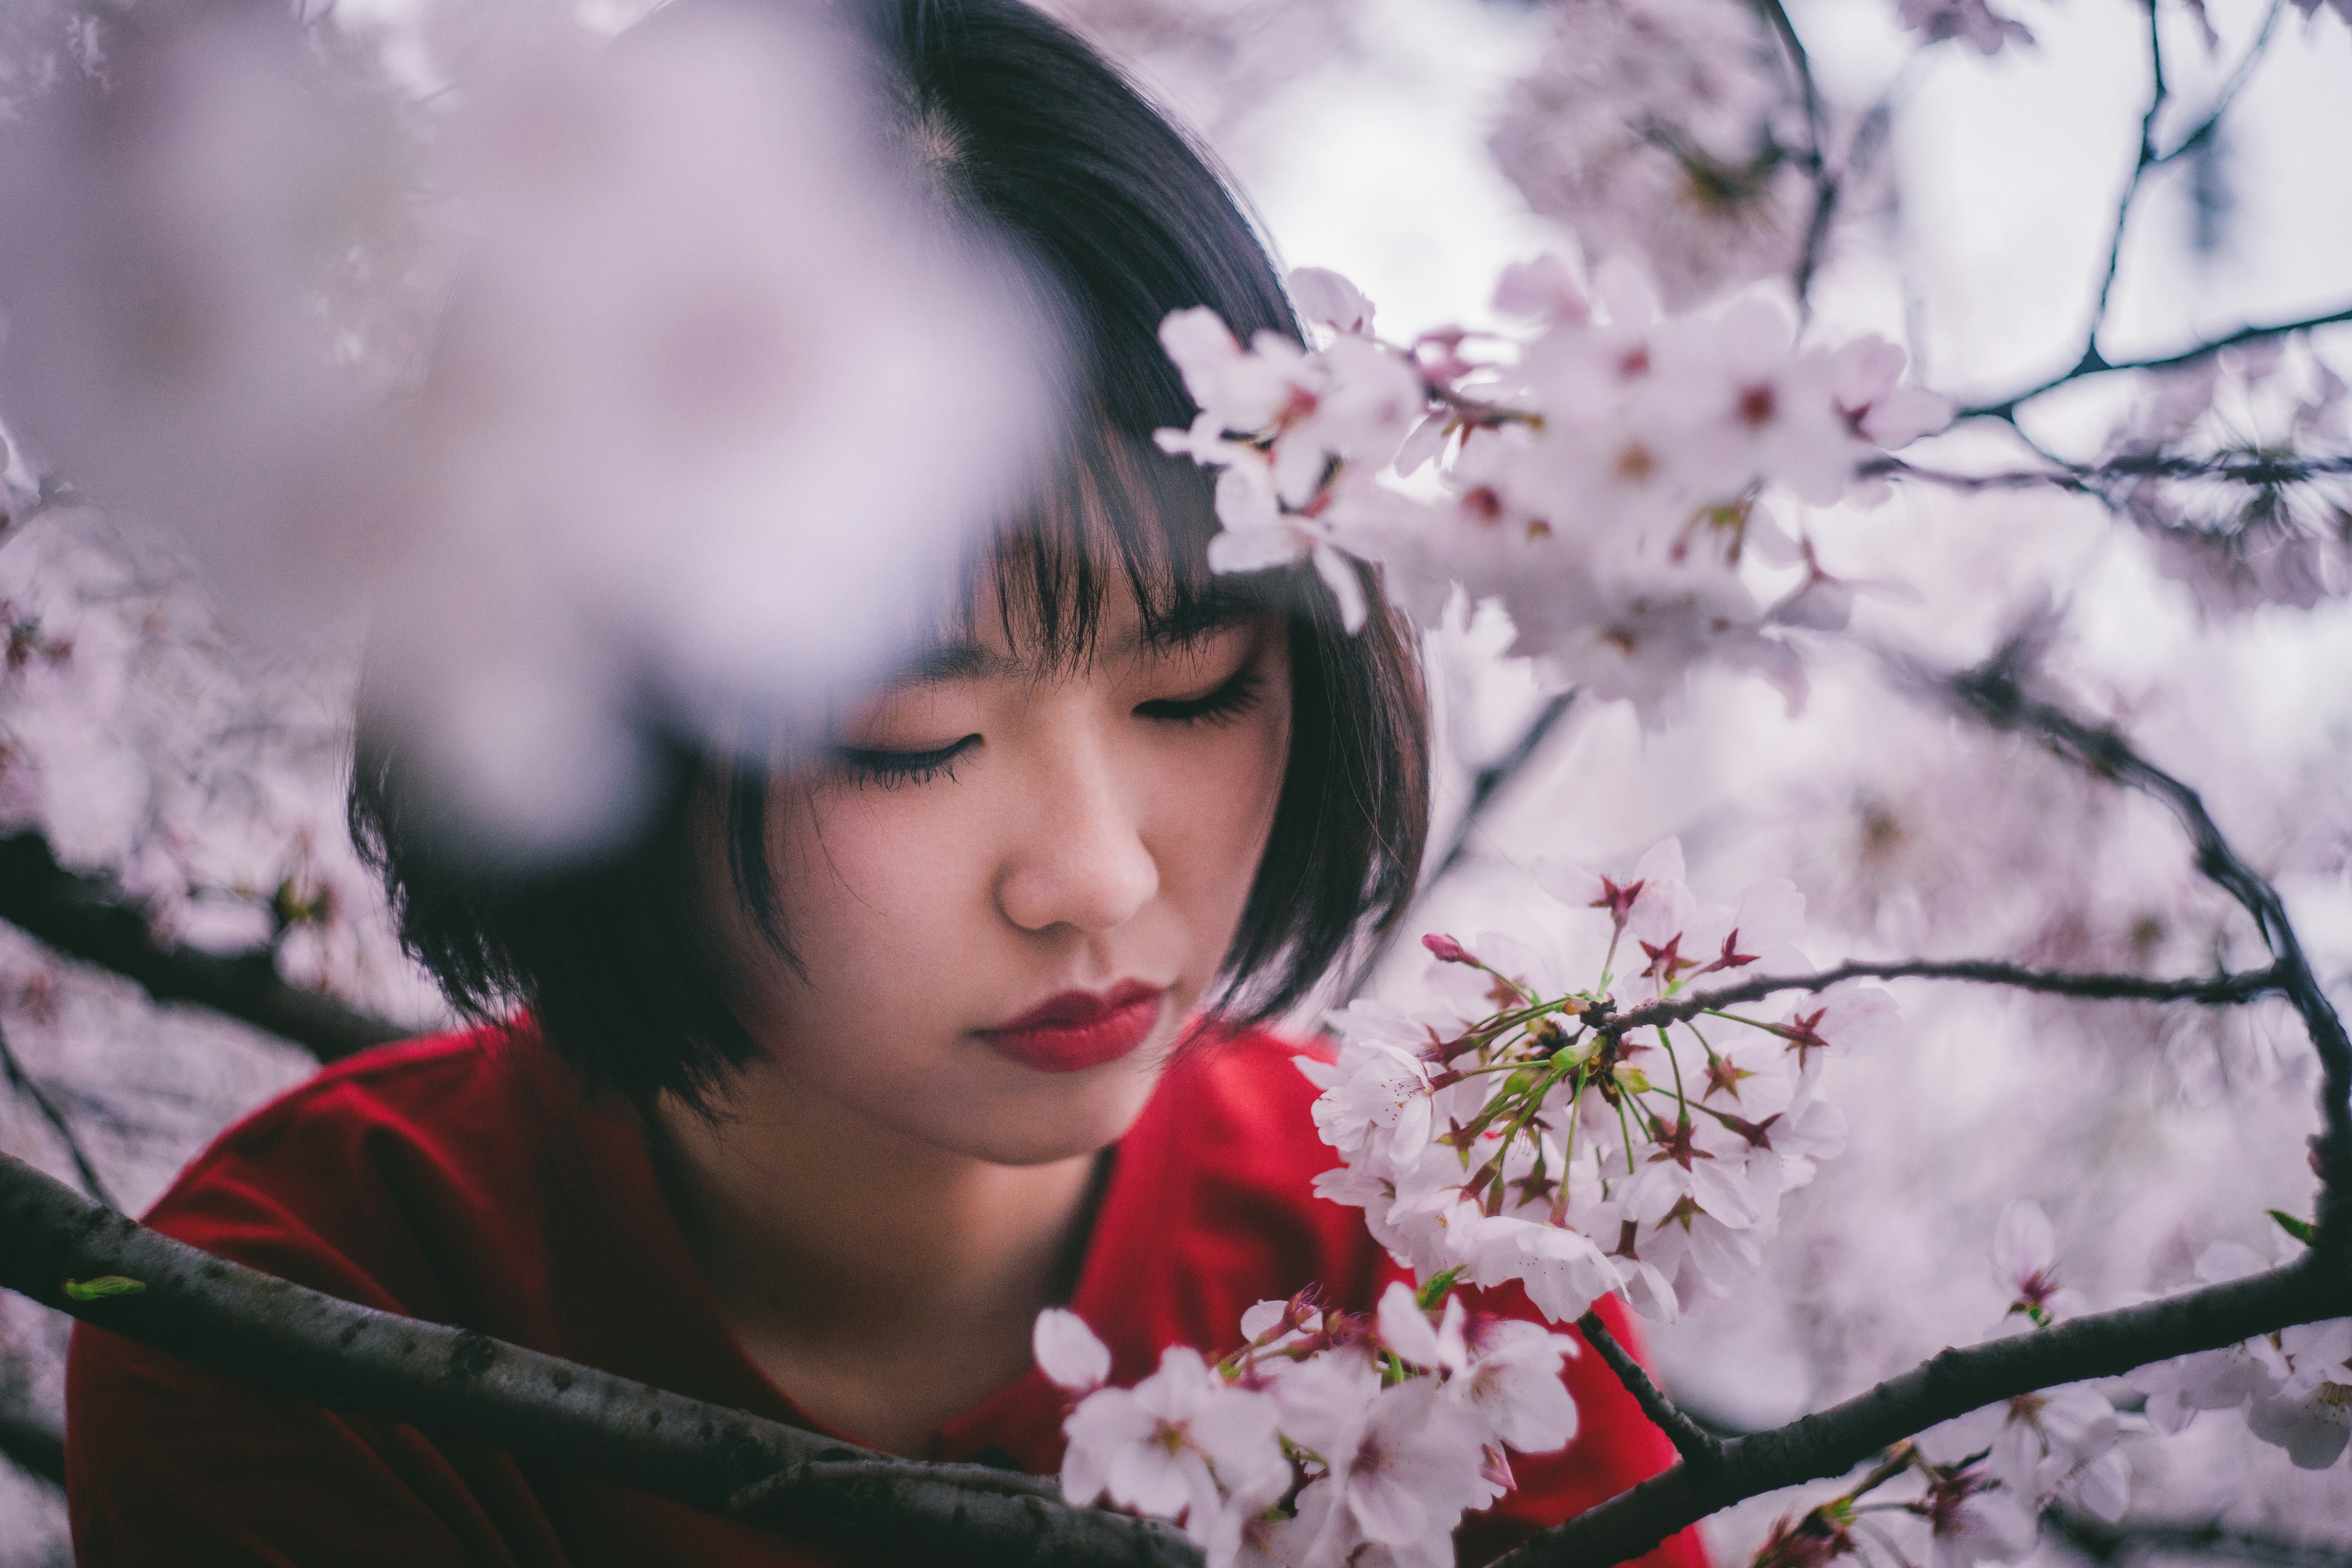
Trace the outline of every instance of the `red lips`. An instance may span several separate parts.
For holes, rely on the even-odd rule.
[[[1020,1064],[1044,1072],[1075,1072],[1118,1059],[1139,1047],[1159,1020],[1164,988],[1129,979],[1102,993],[1074,990],[1057,994],[1010,1023],[976,1032],[992,1047]]]

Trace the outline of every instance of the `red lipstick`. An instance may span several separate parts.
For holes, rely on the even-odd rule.
[[[1023,1066],[1045,1072],[1076,1072],[1118,1059],[1138,1048],[1159,1020],[1165,988],[1127,979],[1103,993],[1073,990],[1055,994],[1025,1015],[1003,1025],[976,1031],[992,1048]]]

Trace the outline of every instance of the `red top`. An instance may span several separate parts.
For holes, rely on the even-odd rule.
[[[584,1100],[571,1072],[530,1035],[486,1031],[375,1051],[324,1072],[229,1130],[180,1177],[146,1222],[180,1240],[354,1302],[457,1325],[725,1406],[814,1427],[740,1350],[689,1253],[658,1184],[638,1113],[616,1098]],[[68,1473],[73,1537],[81,1568],[172,1562],[344,1568],[815,1565],[838,1559],[692,1509],[467,1442],[430,1438],[415,1428],[256,1394],[87,1324],[75,1331],[68,1367]],[[1340,1306],[1366,1309],[1396,1271],[1352,1211],[1311,1196],[1311,1178],[1333,1163],[1308,1116],[1314,1090],[1288,1061],[1294,1047],[1254,1035],[1179,1063],[1120,1143],[1071,1305],[1112,1349],[1117,1382],[1140,1379],[1168,1343],[1231,1349],[1244,1309],[1319,1280]],[[1520,1488],[1460,1531],[1463,1562],[1474,1563],[1661,1468],[1673,1452],[1594,1354],[1570,1360],[1566,1378],[1582,1414],[1580,1436],[1563,1454],[1516,1461]],[[940,1429],[928,1458],[1012,1459],[1039,1474],[1058,1468],[1063,1398],[1035,1368]],[[1696,1538],[1685,1534],[1646,1559],[1655,1568],[1705,1568]],[[1488,1310],[1530,1312],[1517,1289],[1488,1295]]]

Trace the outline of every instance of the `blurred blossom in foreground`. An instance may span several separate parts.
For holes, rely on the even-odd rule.
[[[1793,153],[1806,136],[1796,90],[1758,9],[1738,0],[1570,0],[1559,8],[1552,40],[1536,68],[1512,87],[1490,147],[1497,163],[1536,211],[1569,224],[1592,258],[1624,258],[1644,265],[1669,306],[1679,308],[1794,266],[1804,240],[1812,191]]]
[[[893,123],[892,99],[815,9],[712,4],[666,15],[597,56],[591,37],[534,6],[464,31],[443,95],[404,104],[356,42],[253,6],[131,12],[16,126],[6,150],[0,409],[40,467],[186,546],[248,630],[310,629],[374,601],[369,701],[385,728],[419,750],[476,850],[523,858],[580,852],[632,826],[661,745],[737,746],[763,763],[806,742],[828,707],[887,670],[942,612],[974,531],[1003,513],[1050,430],[1057,313],[991,237],[966,230],[930,195],[920,134]]]

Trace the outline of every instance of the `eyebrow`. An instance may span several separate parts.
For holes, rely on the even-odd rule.
[[[1149,628],[1141,628],[1109,644],[1106,651],[1116,658],[1145,649],[1164,650],[1198,641],[1245,619],[1260,607],[1233,594],[1211,594],[1198,597]],[[1027,661],[968,639],[937,646],[922,656],[902,679],[908,684],[921,686],[938,685],[963,679],[982,679],[1024,676],[1034,672]]]

